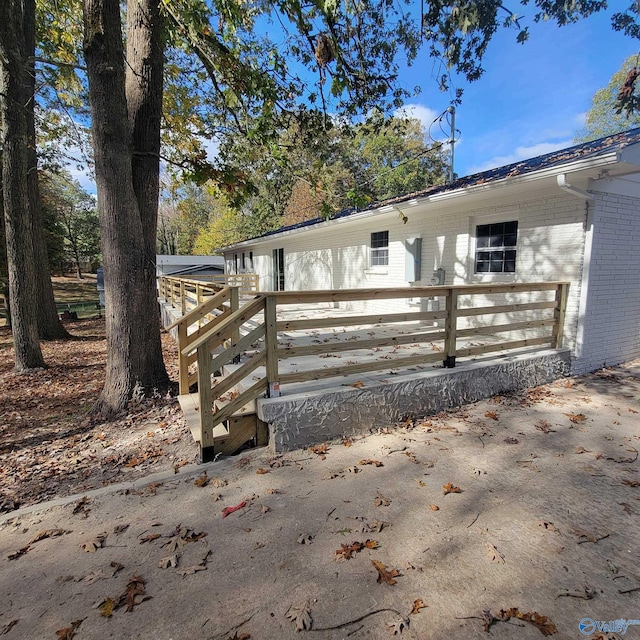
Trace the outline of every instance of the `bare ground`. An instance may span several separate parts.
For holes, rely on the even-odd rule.
[[[159,469],[169,471],[162,477],[147,477],[128,487],[101,494],[81,493],[66,504],[44,506],[33,512],[20,510],[0,516],[0,634],[11,638],[274,640],[309,637],[331,640],[358,638],[380,639],[398,636],[417,639],[486,638],[622,638],[624,634],[598,632],[594,622],[640,619],[639,499],[640,362],[502,397],[497,397],[433,417],[395,425],[366,437],[278,455],[261,448],[192,471],[173,473],[172,444],[162,443],[163,453],[127,467],[122,463],[150,443],[172,438],[166,411],[180,424],[171,400],[142,406],[109,432],[110,446],[123,458],[110,482]],[[79,447],[69,459],[84,465],[83,451],[92,451],[84,479],[62,473],[45,477],[42,499],[98,479],[106,463],[97,425],[90,426],[91,439],[77,444],[68,431],[80,417],[44,420],[54,400],[46,396],[41,424],[49,443],[39,442],[45,470],[47,450],[66,457],[60,439]],[[12,480],[11,491],[27,503],[37,499],[37,486],[20,493],[29,472]],[[630,626],[626,637],[638,637],[640,627]],[[92,398],[78,391],[77,405]]]

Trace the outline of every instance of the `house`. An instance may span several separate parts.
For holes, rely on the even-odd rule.
[[[259,277],[261,290],[302,290],[425,286],[432,284],[519,283],[562,280],[570,283],[565,320],[564,345],[572,351],[572,372],[577,374],[640,357],[640,129],[636,129],[459,179],[450,184],[391,199],[365,210],[347,210],[326,219],[319,218],[283,228],[223,249],[226,273],[255,272]],[[397,303],[411,309],[438,305],[438,300],[408,298]],[[353,310],[379,312],[372,300]]]

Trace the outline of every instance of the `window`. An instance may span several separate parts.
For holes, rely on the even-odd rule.
[[[389,246],[389,231],[383,231],[381,232],[375,232],[371,234],[370,266],[387,266],[389,262],[388,246]]]
[[[518,221],[512,221],[478,225],[476,229],[475,273],[515,273],[517,235]]]

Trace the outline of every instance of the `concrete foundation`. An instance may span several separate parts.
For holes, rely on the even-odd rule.
[[[269,425],[270,445],[274,451],[290,450],[345,436],[364,434],[410,417],[422,417],[499,394],[545,384],[569,374],[570,368],[570,350],[545,350],[526,354],[462,363],[451,369],[438,368],[430,371],[400,375],[390,375],[385,382],[360,388],[350,386],[329,388],[275,398],[257,400],[257,416]]]

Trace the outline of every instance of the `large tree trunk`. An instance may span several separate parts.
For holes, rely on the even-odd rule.
[[[16,370],[23,371],[44,366],[44,361],[40,347],[38,333],[38,313],[37,266],[34,261],[33,222],[29,210],[28,179],[29,162],[28,155],[29,133],[25,106],[34,98],[29,93],[30,80],[23,34],[25,13],[35,12],[35,0],[3,0],[0,4],[0,116],[1,123],[2,174],[9,285],[14,342]]]
[[[161,120],[162,116],[164,61],[163,25],[160,11],[159,0],[130,0],[127,5],[126,94],[129,120],[132,131],[133,147],[132,169],[133,185],[141,218],[145,258],[144,278],[145,284],[141,295],[145,296],[144,305],[153,311],[148,316],[147,331],[158,339],[148,345],[148,366],[162,378],[164,388],[168,383],[160,340],[160,317],[157,307],[156,272],[156,255],[160,169]]]
[[[148,244],[134,187],[133,168],[134,148],[125,92],[125,77],[123,43],[118,0],[84,0],[85,39],[84,44],[92,119],[92,128],[105,283],[107,347],[107,371],[105,385],[95,411],[107,417],[113,416],[123,409],[134,394],[146,394],[167,388],[168,378],[162,361],[155,289],[154,268],[148,257]]]
[[[35,41],[36,37],[35,14],[35,2],[28,0],[34,7],[33,11],[25,11],[23,30],[26,54],[26,59],[30,60],[27,77],[29,81],[28,90],[31,98],[24,106],[26,112],[28,140],[28,185],[29,209],[32,220],[33,261],[36,266],[37,287],[39,300],[37,317],[39,337],[44,340],[70,338],[57,313],[51,279],[50,265],[45,241],[37,164],[37,156],[35,122]]]

